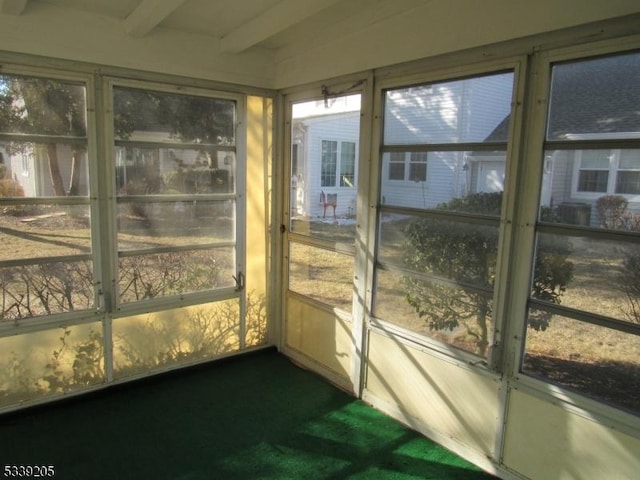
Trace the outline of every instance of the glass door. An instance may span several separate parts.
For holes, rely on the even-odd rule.
[[[287,123],[290,133],[290,162],[288,172],[288,191],[285,216],[287,224],[285,228],[285,345],[341,377],[349,377],[349,358],[354,287],[354,265],[356,246],[356,213],[361,104],[361,94],[350,94],[331,98],[290,102]]]

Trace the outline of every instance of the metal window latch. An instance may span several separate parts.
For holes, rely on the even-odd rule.
[[[245,282],[245,277],[243,273],[242,272],[238,272],[237,276],[232,276],[235,282],[236,286],[235,290],[238,292],[244,290]]]

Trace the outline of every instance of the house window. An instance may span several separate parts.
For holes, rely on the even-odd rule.
[[[511,113],[514,76],[512,72],[499,72],[460,80],[456,79],[406,88],[393,88],[383,92],[385,104],[382,153],[382,170],[378,211],[378,239],[376,243],[375,290],[373,301],[374,323],[378,322],[385,328],[403,328],[403,333],[451,355],[453,345],[456,354],[489,357],[493,325],[493,303],[497,253],[501,227],[502,191],[483,193],[472,189],[473,182],[466,161],[473,151],[499,152],[506,159],[508,124],[505,120]]]
[[[388,179],[394,181],[400,181],[423,182],[427,180],[427,162],[428,152],[390,152],[388,155]]]
[[[554,159],[552,172],[542,172],[541,191],[551,195],[540,195],[539,219],[535,227],[535,250],[529,294],[526,336],[521,371],[526,375],[576,391],[586,396],[638,412],[638,402],[629,398],[628,372],[637,371],[640,363],[637,347],[640,337],[640,217],[636,194],[640,193],[640,148],[634,148],[640,135],[637,122],[629,122],[640,110],[640,84],[634,80],[640,77],[640,52],[576,60],[549,65],[551,78],[545,149]],[[585,201],[575,202],[576,197]]]
[[[336,186],[354,188],[355,184],[356,143],[345,141],[341,142],[324,140],[322,142],[321,169],[321,187],[334,187]],[[340,160],[338,164],[338,157]]]
[[[640,149],[616,149],[614,150],[583,150],[578,152],[578,167],[575,193],[595,197],[606,194],[636,195],[640,193]]]
[[[389,160],[389,169],[388,180],[405,180],[405,152],[391,152]]]

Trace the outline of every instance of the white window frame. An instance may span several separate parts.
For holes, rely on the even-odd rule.
[[[159,93],[199,96],[209,98],[234,101],[236,105],[234,124],[235,132],[235,150],[236,164],[234,169],[235,191],[227,195],[235,201],[235,237],[233,242],[236,277],[240,274],[244,275],[245,267],[246,242],[244,226],[246,222],[245,170],[246,147],[245,116],[246,103],[243,95],[210,89],[187,87],[142,80],[128,80],[106,77],[104,81],[109,101],[113,104],[113,88],[129,88],[153,91]],[[212,295],[217,299],[239,298],[242,304],[246,296],[241,290],[230,287],[211,288],[207,290],[169,295],[152,299],[144,299],[131,302],[121,302],[117,277],[118,273],[117,261],[120,256],[117,250],[116,232],[113,232],[111,240],[113,247],[112,262],[116,262],[111,267],[117,280],[112,297],[116,308],[121,315],[133,314],[142,309],[179,307],[188,304],[206,303],[211,301]],[[116,141],[121,142],[114,136],[112,120],[109,116],[108,120],[107,149],[107,158],[110,167],[115,167],[115,158]],[[114,226],[116,225],[117,197],[114,192],[110,215]],[[162,148],[170,149],[175,145],[182,147],[181,143],[159,142]],[[110,168],[109,175],[113,189],[115,186],[115,168]],[[176,247],[175,251],[189,251],[189,247]],[[153,249],[149,249],[148,253],[153,253]]]
[[[355,144],[353,161],[354,169],[353,174],[354,180],[357,179],[357,161],[359,153],[358,150],[358,141],[331,139],[322,138],[320,142],[321,147],[320,164],[320,170],[321,188],[334,189],[334,188],[347,189],[355,189],[355,186],[342,185],[342,173],[343,147],[345,143]],[[322,174],[324,157],[322,148],[326,142],[336,143],[335,158],[335,175],[332,185],[322,185],[323,175]]]
[[[602,150],[609,153],[609,165],[607,169],[589,168],[582,168],[582,157],[585,150],[579,150],[575,152],[571,187],[571,196],[577,199],[595,200],[604,195],[619,195],[623,196],[629,201],[636,202],[640,202],[640,194],[633,194],[617,193],[616,189],[618,173],[621,169],[619,169],[621,149]],[[607,171],[608,175],[606,191],[600,192],[579,191],[579,179],[580,175],[583,170],[596,170]],[[634,169],[622,169],[625,171],[637,171]]]
[[[502,278],[508,278],[509,259],[511,249],[505,240],[511,237],[511,223],[504,219],[513,213],[509,204],[509,193],[516,190],[517,176],[508,174],[512,167],[507,164],[516,160],[512,152],[518,150],[520,141],[516,134],[523,100],[522,73],[525,57],[507,57],[494,62],[486,62],[462,68],[458,67],[408,75],[402,74],[378,82],[376,94],[380,100],[373,116],[381,121],[374,142],[382,147],[378,163],[379,173],[374,171],[374,177],[380,178],[377,187],[383,193],[385,183],[397,186],[427,185],[430,181],[428,157],[425,181],[411,181],[409,171],[411,152],[424,153],[446,150],[465,151],[473,149],[466,143],[440,144],[389,144],[385,150],[384,137],[384,117],[387,91],[415,87],[405,87],[412,84],[432,94],[434,83],[453,81],[462,78],[490,75],[502,72],[512,72],[514,76],[511,129],[509,138],[504,141],[506,161],[505,168],[505,195],[501,217],[497,219],[500,242],[495,272]],[[476,354],[441,341],[430,335],[413,331],[396,323],[377,317],[373,314],[375,293],[369,296],[367,306],[370,313],[369,328],[407,341],[436,356],[456,362],[461,361],[488,375],[492,375],[498,370],[503,342],[500,333],[503,327],[507,282],[496,281],[492,296],[494,309],[491,319],[491,335],[492,349],[486,360]],[[370,225],[378,225],[378,214],[414,214],[414,208],[387,205],[382,194],[376,210],[371,211]],[[395,152],[404,153],[404,180],[389,180],[391,154]],[[376,262],[377,253],[373,252],[374,259],[369,267],[372,271],[394,268]],[[370,279],[370,290],[375,290],[374,273]],[[494,219],[481,219],[479,223],[493,224]]]
[[[401,182],[409,184],[422,183],[427,182],[428,178],[428,152],[414,151],[409,151],[405,152],[390,152],[387,163],[385,179],[386,182],[393,182],[397,184]],[[418,165],[425,164],[425,174],[423,179],[415,179],[411,178],[412,165]],[[403,179],[394,179],[390,178],[391,174],[391,164],[403,164]],[[401,153],[403,156],[403,161],[392,159],[395,153]],[[413,160],[415,155],[419,159],[417,160]],[[424,160],[420,159],[423,155]]]

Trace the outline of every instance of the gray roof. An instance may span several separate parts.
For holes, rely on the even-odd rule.
[[[640,133],[640,53],[633,53],[583,61],[558,64],[553,68],[547,138],[551,140],[562,140],[574,135],[625,133]],[[485,141],[506,141],[508,131],[509,115],[489,134]]]

